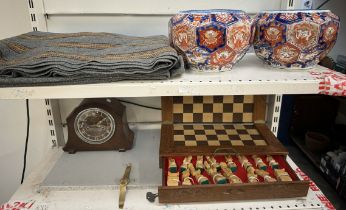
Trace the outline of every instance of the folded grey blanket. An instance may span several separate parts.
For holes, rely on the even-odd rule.
[[[60,33],[32,32],[6,39],[0,41],[0,86],[29,86],[44,85],[77,84],[108,82],[123,80],[152,80],[165,79],[184,73],[183,59],[179,56],[175,50],[168,45],[168,39],[164,36],[138,37],[134,37],[117,34],[84,32],[78,33],[68,33],[64,34]]]

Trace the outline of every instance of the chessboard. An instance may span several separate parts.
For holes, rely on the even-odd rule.
[[[180,146],[266,146],[267,144],[265,140],[253,124],[173,124],[173,140],[175,145]]]
[[[230,150],[243,154],[287,154],[287,150],[283,147],[269,129],[265,123],[266,107],[266,96],[236,95],[234,96],[170,96],[162,97],[162,122],[161,133],[160,154],[164,156],[194,154],[214,154],[216,150],[219,153],[229,153]]]
[[[172,119],[173,123],[236,123],[253,122],[254,102],[254,95],[238,95],[236,96],[176,96],[172,98]]]

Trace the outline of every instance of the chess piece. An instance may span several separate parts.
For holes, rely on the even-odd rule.
[[[257,175],[254,173],[248,173],[247,176],[249,184],[250,183],[254,183],[259,182]]]
[[[225,159],[227,163],[228,168],[229,167],[232,172],[236,172],[237,168],[237,166],[233,161],[233,159],[231,155],[225,155]],[[221,166],[221,163],[220,164]],[[222,169],[222,166],[221,167]]]
[[[246,170],[247,174],[248,182],[251,183],[259,182],[259,181],[256,174],[255,175],[255,170],[251,163],[249,161],[246,156],[241,156],[239,155],[237,156],[239,161],[245,170]]]
[[[220,162],[220,166],[224,176],[228,179],[229,183],[242,183],[242,181],[239,177],[232,173],[232,171],[229,167],[225,162]]]
[[[177,171],[177,165],[175,161],[175,159],[171,158],[169,158],[169,172],[174,173],[178,172]]]
[[[190,174],[189,170],[184,170],[182,173],[182,185],[192,185],[194,181],[193,180],[190,176]]]
[[[246,156],[240,155],[237,156],[239,161],[244,169],[245,169],[247,173],[254,173],[255,171],[254,167],[252,165],[249,161]]]
[[[269,172],[266,171],[261,169],[257,169],[256,168],[255,173],[263,178],[265,182],[276,182],[277,180],[269,175]]]
[[[292,181],[291,177],[289,175],[285,170],[286,169],[274,169],[274,173],[276,177],[279,181],[284,181],[284,182],[288,181]]]
[[[212,166],[207,162],[209,161],[204,161],[204,166],[207,173],[212,177],[215,184],[226,184],[227,182],[226,178],[221,174],[217,172],[217,170],[215,166],[216,165]]]
[[[180,167],[180,172],[182,172],[186,170],[187,170],[188,166],[188,165],[191,161],[192,160],[192,156],[186,156],[183,161],[182,165]]]
[[[193,175],[195,177],[198,183],[203,185],[205,184],[209,184],[209,181],[207,177],[206,179],[206,177],[202,175],[200,170],[196,170],[192,163],[191,162],[188,166],[189,169],[192,176]]]
[[[263,162],[262,158],[256,155],[252,155],[252,157],[254,160],[256,164],[256,167],[262,170],[267,170],[267,165]]]
[[[201,171],[202,173],[204,169],[203,162],[203,156],[197,156],[196,165],[196,169]]]
[[[220,172],[221,168],[219,164],[213,156],[205,156],[207,161],[208,161],[209,164],[217,169],[218,172],[219,170]]]
[[[254,173],[248,173],[247,176],[249,183],[254,183],[259,182],[257,175]]]
[[[269,164],[270,165],[272,169],[279,169],[279,165],[277,161],[276,163],[276,161],[271,155],[267,155],[267,158],[266,159]]]
[[[170,172],[168,172],[167,181],[167,186],[178,186],[180,181],[179,178],[179,172],[174,173]]]

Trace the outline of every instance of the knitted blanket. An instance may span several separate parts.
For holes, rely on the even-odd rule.
[[[43,85],[76,84],[107,82],[123,80],[154,80],[165,79],[184,73],[183,59],[179,56],[175,50],[168,45],[168,39],[164,36],[138,37],[134,37],[117,34],[84,32],[80,33],[68,33],[64,34],[60,33],[32,32],[6,39],[0,41],[0,86],[32,86]]]

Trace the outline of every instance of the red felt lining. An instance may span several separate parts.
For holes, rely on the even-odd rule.
[[[284,168],[287,173],[289,174],[293,181],[297,181],[299,179],[291,169],[286,161],[284,156],[277,155],[275,156],[274,154],[273,158],[279,163],[279,167],[280,169]],[[233,173],[238,176],[243,182],[244,183],[248,183],[247,178],[247,174],[245,170],[241,165],[236,156],[232,156],[233,160],[233,161],[237,166],[237,171]],[[167,180],[169,161],[168,163],[168,158],[165,158],[164,169],[164,177],[163,182],[164,180],[163,186],[167,186]],[[170,157],[175,159],[177,165],[177,169],[180,175],[180,180],[182,180],[181,178],[180,167],[181,166],[183,162],[184,156],[176,156],[174,157]],[[273,170],[269,165],[268,161],[266,161],[266,156],[259,156],[267,166],[267,172],[268,170],[270,176],[274,178],[276,178]],[[218,156],[214,156],[218,163],[222,162],[226,162],[224,156],[220,155]],[[204,170],[202,174],[209,179],[209,183],[211,184],[215,184],[212,179],[213,178],[209,176],[205,170]],[[246,156],[251,164],[252,164],[254,168],[257,168],[255,163],[252,157],[250,156]],[[196,164],[196,156],[192,156],[192,162],[195,167]],[[192,185],[199,185],[196,179],[191,175],[189,176],[194,179],[194,184]],[[259,182],[264,182],[263,178],[259,176],[258,175]],[[179,185],[183,184],[180,181]]]

